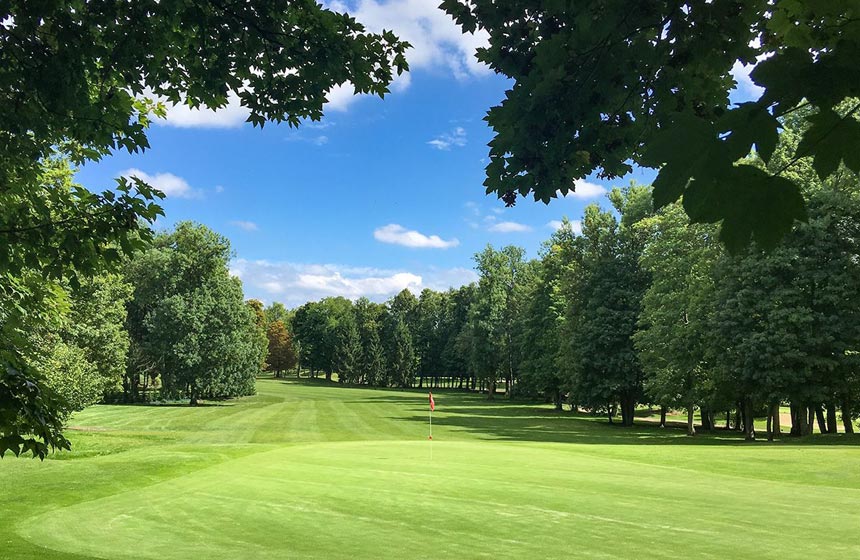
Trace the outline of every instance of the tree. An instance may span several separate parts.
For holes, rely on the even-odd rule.
[[[442,357],[443,345],[441,327],[443,308],[443,295],[430,289],[423,289],[419,297],[415,311],[415,321],[414,342],[418,363],[417,371],[420,376],[438,376],[443,373]]]
[[[0,453],[24,445],[42,458],[49,448],[67,448],[69,443],[59,433],[60,419],[48,408],[55,398],[40,394],[40,376],[25,369],[19,340],[5,335],[26,329],[28,321],[17,310],[32,316],[47,315],[46,291],[33,285],[62,278],[75,286],[79,279],[120,265],[122,258],[145,246],[153,234],[148,226],[163,211],[155,202],[164,195],[138,179],[118,179],[114,188],[96,194],[69,182],[66,159],[76,164],[97,160],[119,149],[137,153],[149,147],[146,131],[153,117],[166,114],[161,100],[196,107],[221,108],[234,96],[249,110],[248,121],[260,126],[267,120],[298,125],[302,119],[319,120],[327,94],[337,85],[350,84],[357,93],[385,94],[394,74],[408,68],[403,53],[408,46],[389,32],[370,34],[352,18],[314,3],[273,4],[257,1],[235,4],[189,0],[180,2],[88,3],[61,1],[48,4],[14,0],[0,8],[0,98],[0,131],[0,289],[11,310],[1,310],[6,330],[0,348],[0,368],[7,372],[0,381],[0,407],[35,406],[39,409],[0,408]],[[43,282],[21,274],[25,270],[37,270]]]
[[[343,316],[335,328],[334,368],[338,374],[338,382],[343,383],[357,383],[361,374],[361,368],[362,347],[354,313],[350,313]]]
[[[650,211],[648,187],[632,186],[624,190],[614,189],[609,197],[621,218],[620,223],[612,213],[601,211],[597,204],[587,207],[582,222],[582,235],[576,239],[564,285],[568,306],[564,323],[562,361],[565,365],[571,399],[574,404],[607,411],[611,422],[615,403],[621,404],[622,425],[632,425],[635,407],[642,395],[642,372],[632,340],[641,308],[642,296],[648,284],[648,275],[638,266],[644,240],[635,230],[634,225]]]
[[[330,297],[320,301],[307,303],[297,309],[293,324],[295,339],[301,344],[302,356],[302,362],[310,368],[312,377],[318,371],[324,371],[327,380],[331,379],[332,372],[336,369],[335,356],[338,337],[337,332],[338,326],[352,315],[352,303],[348,299],[341,297]]]
[[[265,318],[267,323],[271,323],[277,321],[281,321],[289,330],[294,313],[286,309],[282,303],[278,302],[274,302],[264,309]]]
[[[269,323],[267,329],[268,351],[266,362],[269,370],[275,372],[275,376],[279,377],[282,372],[296,366],[297,362],[297,357],[292,345],[292,337],[283,322],[277,320]]]
[[[471,333],[469,324],[470,310],[476,291],[476,286],[472,283],[448,292],[445,301],[445,310],[443,316],[443,325],[440,330],[444,333],[444,346],[441,357],[445,370],[450,374],[458,374],[461,378],[470,371]],[[475,390],[475,377],[470,375],[466,381],[470,381],[469,387]]]
[[[361,349],[359,369],[361,377],[359,381],[374,386],[387,384],[386,372],[385,355],[380,337],[380,333],[385,309],[383,305],[374,303],[363,296],[355,302],[355,311]]]
[[[21,184],[0,188],[0,222],[9,226],[0,232],[0,366],[4,373],[0,382],[0,455],[11,449],[16,454],[26,450],[42,458],[52,449],[69,449],[69,442],[61,435],[64,405],[61,398],[45,386],[45,372],[34,371],[26,357],[40,350],[33,347],[31,334],[35,332],[57,332],[68,312],[68,288],[77,289],[87,277],[119,265],[124,254],[129,254],[146,242],[147,230],[139,230],[135,216],[154,218],[158,208],[127,201],[123,192],[111,193],[110,202],[93,215],[93,208],[101,203],[72,180],[72,171],[66,161],[59,159],[42,161],[34,175],[32,192],[39,193],[37,202],[32,203],[20,192]],[[79,211],[88,217],[69,230],[61,227]]]
[[[561,374],[562,367],[560,351],[562,344],[561,335],[567,303],[560,285],[566,269],[565,264],[571,260],[575,234],[569,221],[565,218],[561,226],[543,246],[541,260],[536,272],[525,289],[524,298],[523,325],[519,340],[521,360],[520,382],[527,392],[535,392],[551,399],[558,411],[562,409],[564,380]]]
[[[489,399],[494,398],[498,379],[504,379],[510,396],[517,373],[519,360],[517,344],[518,339],[517,332],[522,300],[521,293],[527,274],[527,267],[524,261],[524,250],[518,247],[508,246],[498,251],[488,245],[485,250],[473,256],[480,276],[474,300],[470,308],[471,354],[471,365],[477,376],[486,383]]]
[[[266,357],[268,353],[267,321],[262,302],[256,299],[249,299],[246,303],[250,308],[254,314],[255,336],[255,342],[259,347],[262,358],[260,365],[260,370],[265,369],[266,363]]]
[[[713,388],[709,365],[706,360],[710,342],[709,323],[715,289],[713,267],[720,253],[716,229],[709,225],[691,224],[679,205],[673,204],[652,217],[645,218],[635,225],[649,237],[640,258],[641,267],[651,276],[651,281],[642,298],[642,308],[638,321],[638,330],[633,336],[644,375],[644,389],[653,401],[665,407],[687,409],[687,435],[696,435],[693,418],[695,407],[700,406],[703,426],[710,428],[711,409],[708,405],[712,398]]]
[[[796,226],[773,251],[764,251],[755,243],[746,251],[719,259],[715,273],[718,284],[710,329],[712,364],[722,386],[730,388],[741,407],[748,440],[756,438],[751,417],[760,406],[768,409],[768,438],[780,433],[778,405],[786,400],[791,401],[793,434],[810,434],[816,417],[821,431],[836,431],[837,408],[841,406],[847,429],[851,426],[851,410],[857,396],[855,348],[860,344],[858,325],[858,249],[856,239],[860,238],[856,174],[841,166],[823,182],[817,174],[814,161],[806,159],[786,169],[786,176],[802,186],[808,205],[808,222]],[[782,119],[783,133],[768,166],[770,170],[783,168],[792,161],[808,130],[808,108],[802,108]]]
[[[256,317],[244,300],[240,281],[228,274],[230,247],[227,240],[205,227],[183,222],[172,233],[160,235],[155,241],[155,246],[131,262],[127,276],[135,287],[134,298],[129,307],[130,332],[144,353],[156,364],[164,397],[186,396],[194,406],[201,397],[219,398],[253,394],[254,380],[264,356],[264,348],[259,344]]]
[[[61,337],[68,342],[86,351],[87,360],[93,364],[99,376],[99,398],[118,392],[121,387],[121,381],[126,369],[130,341],[125,326],[127,315],[127,304],[133,293],[133,288],[120,274],[105,274],[84,280],[78,288],[72,291],[71,303],[69,316],[61,333]]]
[[[468,32],[482,29],[489,33],[489,46],[478,50],[478,59],[514,82],[502,103],[490,109],[486,119],[494,130],[485,186],[512,205],[518,194],[546,202],[575,188],[575,181],[594,174],[606,178],[617,178],[631,171],[631,163],[661,169],[654,183],[654,203],[660,208],[683,197],[683,206],[694,223],[722,222],[720,237],[735,252],[754,238],[761,246],[772,247],[805,213],[799,183],[785,176],[782,168],[765,170],[753,165],[734,165],[753,148],[767,163],[776,148],[781,116],[789,114],[801,103],[816,109],[786,169],[803,158],[810,158],[821,179],[835,172],[841,160],[855,172],[860,171],[860,107],[855,98],[846,112],[835,110],[846,99],[860,97],[860,72],[855,63],[860,51],[857,4],[846,0],[781,2],[724,0],[687,2],[648,2],[632,4],[625,0],[593,0],[571,3],[530,0],[506,4],[490,0],[444,0],[441,6]],[[735,63],[756,64],[750,78],[764,90],[757,100],[732,106],[729,92],[737,84],[731,73]]]
[[[387,362],[389,367],[389,379],[391,384],[400,387],[410,387],[414,381],[417,363],[417,358],[414,351],[412,337],[403,316],[391,312],[388,317],[390,324],[388,329],[389,335],[389,349]]]
[[[69,344],[55,334],[38,338],[41,351],[34,359],[32,367],[45,373],[46,384],[58,395],[62,395],[62,404],[60,410],[64,419],[68,418],[71,413],[81,410],[99,401],[103,395],[103,385],[96,365],[89,360],[87,351],[73,344]]]

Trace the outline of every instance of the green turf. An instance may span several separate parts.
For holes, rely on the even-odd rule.
[[[486,401],[478,395],[437,393],[433,443],[427,440],[426,393],[355,389],[261,379],[256,397],[197,408],[162,406],[95,406],[73,417],[71,436],[75,451],[42,462],[17,459],[0,461],[0,558],[202,558],[207,560],[245,558],[634,558],[860,558],[860,439],[841,434],[773,443],[743,444],[734,433],[686,438],[681,429],[660,429],[650,424],[628,429],[606,426],[604,419],[553,412],[549,407]]]

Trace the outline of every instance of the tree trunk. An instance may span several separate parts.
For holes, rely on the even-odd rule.
[[[555,392],[555,410],[558,411],[562,411],[563,398],[562,391],[558,388]]]
[[[743,404],[744,406],[744,423],[745,441],[755,441],[755,433],[753,412],[754,410],[751,399],[745,399]]]
[[[836,402],[830,402],[827,406],[827,433],[838,433]]]
[[[695,436],[696,432],[694,424],[694,412],[695,408],[694,405],[690,404],[687,409],[687,436]]]
[[[731,411],[727,409],[726,414],[726,424],[725,429],[730,431],[731,427]]]
[[[665,405],[661,405],[660,412],[660,422],[659,427],[661,428],[665,428],[666,426],[667,407]]]
[[[702,430],[705,431],[711,431],[713,428],[713,413],[709,407],[700,407],[701,422]]]
[[[189,388],[190,398],[189,406],[197,406],[198,404],[198,398],[196,388],[194,383],[192,383]]]
[[[846,434],[854,434],[854,429],[852,415],[852,410],[850,402],[847,398],[843,398],[841,405],[842,419],[844,428]]]
[[[614,409],[614,405],[613,404],[609,404],[607,409],[608,419],[610,424],[613,424]]]
[[[488,385],[488,400],[494,400],[496,391],[496,381],[494,378]]]
[[[801,435],[800,429],[799,412],[799,407],[794,401],[790,401],[790,415],[791,421],[790,436],[797,436]]]
[[[781,428],[780,409],[780,405],[779,400],[773,404],[774,413],[773,411],[773,430],[775,439],[781,439]]]
[[[768,441],[772,441],[781,437],[779,402],[777,401],[771,404],[768,410]]]
[[[807,411],[806,406],[798,405],[796,412],[797,422],[797,428],[796,433],[800,436],[805,436],[809,434],[809,427],[808,422]]]
[[[828,432],[826,422],[822,405],[819,403],[815,405],[815,413],[820,433],[824,434]]]
[[[803,435],[811,435],[814,431],[815,414],[813,406],[809,406],[808,409],[807,419],[806,423],[807,427],[807,432]]]
[[[325,373],[325,377],[326,381],[331,382],[332,372],[327,370]]]
[[[734,421],[734,426],[736,431],[743,431],[742,405],[739,401],[736,406],[735,416]]]
[[[635,404],[635,399],[630,395],[625,393],[621,395],[620,403],[622,419],[622,426],[632,426],[634,422]]]

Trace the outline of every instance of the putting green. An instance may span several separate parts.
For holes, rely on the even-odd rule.
[[[224,405],[196,409],[164,407],[96,407],[76,416],[83,457],[37,463],[18,460],[0,462],[0,480],[29,484],[42,494],[39,504],[8,503],[13,513],[0,529],[0,542],[22,559],[27,552],[46,558],[386,558],[661,557],[759,558],[860,557],[860,545],[854,535],[860,524],[860,476],[857,449],[853,437],[821,436],[818,445],[769,444],[740,445],[736,438],[703,437],[692,441],[678,432],[645,426],[629,430],[611,428],[594,419],[555,413],[544,407],[485,402],[475,395],[441,394],[437,399],[434,442],[426,441],[425,394],[291,384],[261,380],[259,396]],[[8,486],[11,496],[27,489]]]

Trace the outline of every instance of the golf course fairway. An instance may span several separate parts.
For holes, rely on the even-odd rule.
[[[841,434],[745,444],[732,432],[688,438],[682,430],[643,423],[628,429],[607,425],[606,419],[553,411],[550,406],[503,401],[488,402],[485,396],[452,392],[434,393],[433,440],[428,440],[427,392],[344,388],[322,383],[260,379],[257,396],[201,406],[95,406],[75,415],[69,423],[73,452],[55,454],[45,461],[8,457],[0,461],[0,558],[258,559],[303,558],[699,558],[860,558],[860,438]]]

